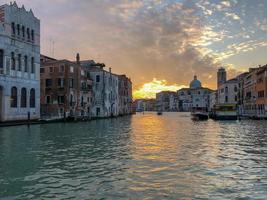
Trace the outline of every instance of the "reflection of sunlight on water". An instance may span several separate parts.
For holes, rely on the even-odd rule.
[[[93,121],[89,123],[61,124],[54,124],[26,127],[13,127],[0,129],[0,197],[8,195],[12,199],[52,199],[56,196],[60,199],[150,199],[231,199],[242,198],[251,199],[255,198],[262,199],[267,196],[266,184],[267,142],[267,124],[263,121],[192,121],[189,113],[164,113],[161,117],[154,113],[146,113],[127,117]]]

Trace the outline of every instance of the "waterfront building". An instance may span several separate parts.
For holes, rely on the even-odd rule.
[[[209,112],[213,112],[215,108],[216,102],[217,104],[217,97],[218,99],[217,94],[217,90],[214,91],[209,94],[209,106],[208,110]]]
[[[40,73],[41,75],[41,111],[43,117],[60,117],[58,118],[67,117],[91,117],[92,95],[92,85],[93,83],[87,70],[87,69],[81,66],[77,59],[77,63],[66,60],[45,59],[47,60],[42,60]]]
[[[156,99],[138,99],[133,102],[133,109],[135,112],[152,111],[156,111],[157,109],[157,104]]]
[[[231,79],[223,83],[222,82],[218,88],[218,104],[232,104],[237,105],[238,99],[238,90],[239,90],[238,86],[238,81],[235,77],[234,79]]]
[[[118,87],[119,95],[119,106],[118,104],[119,110],[119,115],[127,115],[132,113],[133,112],[132,107],[132,83],[130,79],[125,75],[119,75],[118,77],[119,83]]]
[[[267,118],[267,65],[263,66],[264,67],[259,68],[256,74],[256,94],[257,96],[256,101],[257,117],[262,118]]]
[[[243,95],[243,113],[240,113],[244,116],[251,117],[256,116],[256,102],[257,94],[256,90],[257,76],[258,68],[251,68],[250,67],[249,72],[244,78]]]
[[[163,91],[161,92],[156,94],[157,110],[162,111],[177,111],[177,101],[178,103],[177,93],[175,92],[167,91]]]
[[[119,114],[119,79],[118,75],[114,74],[111,72],[111,68],[109,68],[109,71],[104,70],[105,65],[103,64],[93,62],[95,61],[89,60],[85,60],[80,62],[83,67],[86,67],[90,74],[90,76],[93,81],[93,101],[92,108],[91,112],[93,117],[109,117],[118,116]]]
[[[40,115],[40,78],[39,74],[40,64],[40,20],[34,16],[32,10],[28,11],[23,6],[19,8],[15,2],[14,3],[6,4],[0,6],[0,24],[1,22],[0,31],[0,121],[8,121],[27,120],[29,116],[32,119],[39,119]]]
[[[197,79],[197,76],[194,76],[194,78],[190,83],[190,88],[183,88],[177,91],[179,104],[179,111],[184,111],[188,112],[193,110],[196,109],[208,110],[209,104],[209,95],[212,91],[211,89],[203,87],[202,86],[201,82]]]

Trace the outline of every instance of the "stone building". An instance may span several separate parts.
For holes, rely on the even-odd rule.
[[[31,119],[38,119],[40,116],[40,78],[39,74],[40,64],[40,20],[35,17],[32,10],[28,11],[23,7],[18,7],[16,3],[11,3],[0,6],[0,24],[1,22],[0,31],[0,92],[1,96],[0,101],[0,121],[7,121],[26,120],[29,115]]]
[[[119,115],[125,115],[130,114],[133,112],[132,105],[132,83],[130,79],[124,75],[120,75],[118,76],[119,82],[118,88],[119,96]]]
[[[188,112],[193,110],[196,109],[208,110],[209,104],[209,95],[212,91],[211,89],[203,87],[202,86],[201,82],[197,79],[197,76],[194,76],[194,78],[190,83],[190,88],[183,88],[177,91],[179,104],[179,111],[183,111]]]
[[[265,65],[258,70],[256,74],[257,75],[256,84],[256,91],[257,97],[256,101],[257,117],[262,117],[267,118],[267,65]]]
[[[233,104],[237,105],[238,99],[238,94],[239,88],[238,81],[235,77],[234,79],[231,79],[221,84],[220,85],[218,89],[218,104]]]
[[[41,108],[42,116],[47,117],[91,117],[92,93],[92,80],[90,79],[90,75],[86,68],[82,67],[77,60],[77,63],[66,60],[43,59],[41,66]]]
[[[95,61],[89,60],[84,60],[86,61],[81,61],[81,65],[89,70],[91,79],[93,80],[93,101],[92,108],[91,112],[93,117],[109,117],[118,116],[119,114],[119,91],[118,87],[119,81],[118,75],[114,74],[111,72],[111,68],[109,68],[109,71],[104,70],[105,65],[103,64],[93,62]]]
[[[162,111],[177,111],[177,94],[176,92],[168,91],[163,91],[161,92],[156,94],[157,110]]]

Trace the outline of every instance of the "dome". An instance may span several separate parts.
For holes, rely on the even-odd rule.
[[[194,76],[194,80],[191,81],[190,86],[191,89],[201,88],[201,83],[198,79],[197,81],[197,76]]]

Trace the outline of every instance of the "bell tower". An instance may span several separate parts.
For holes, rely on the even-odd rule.
[[[226,82],[227,78],[227,74],[224,68],[222,67],[218,69],[217,76],[217,88],[219,88],[222,84]]]

